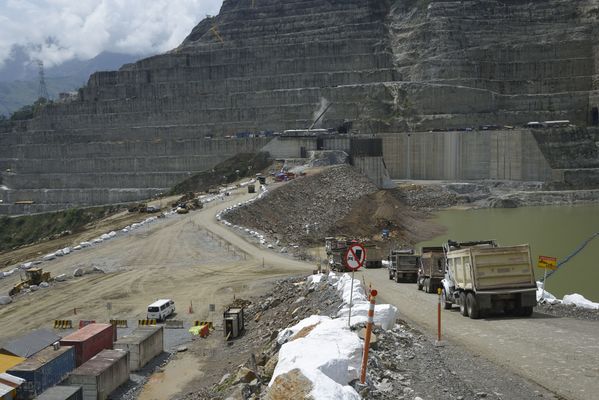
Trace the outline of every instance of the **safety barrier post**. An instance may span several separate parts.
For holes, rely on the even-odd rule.
[[[192,314],[193,312],[193,307],[191,299],[190,301],[189,310],[189,314]]]
[[[437,293],[438,291],[438,297],[437,318],[437,323],[438,327],[437,334],[437,345],[441,344],[441,320],[442,300],[442,289],[438,287]]]
[[[368,313],[368,319],[364,344],[364,349],[361,370],[360,383],[363,384],[365,383],[366,372],[368,359],[371,336],[373,321],[374,311],[376,299],[378,292],[374,289],[370,291],[370,303]]]

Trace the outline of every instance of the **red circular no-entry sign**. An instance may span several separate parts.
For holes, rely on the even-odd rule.
[[[362,267],[366,258],[366,253],[365,249],[363,245],[358,243],[350,245],[345,255],[345,259],[347,267],[351,270],[357,270]]]

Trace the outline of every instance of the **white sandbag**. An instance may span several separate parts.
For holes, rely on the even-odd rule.
[[[33,263],[31,262],[27,262],[22,264],[21,264],[20,268],[24,270],[26,270],[30,269],[33,265]]]

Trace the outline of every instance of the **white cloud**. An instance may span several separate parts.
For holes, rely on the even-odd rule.
[[[0,5],[0,65],[10,57],[12,46],[18,45],[27,48],[32,58],[41,58],[47,66],[57,65],[72,58],[89,59],[104,51],[133,54],[161,53],[176,47],[207,14],[216,15],[223,0],[1,0]]]

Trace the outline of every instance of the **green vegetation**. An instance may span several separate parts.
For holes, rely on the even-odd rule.
[[[256,154],[252,153],[240,153],[224,161],[216,166],[211,170],[204,171],[192,176],[176,185],[170,192],[171,195],[182,194],[189,192],[204,192],[212,187],[233,182],[240,178],[252,176],[264,169],[268,167],[271,163],[268,153],[261,152]]]
[[[17,111],[23,107],[32,105],[39,96],[39,81],[24,81],[0,82],[0,114],[9,115]],[[46,81],[48,91],[51,98],[57,98],[59,93],[74,90],[82,84],[84,80],[71,77],[61,78],[48,77]]]
[[[119,211],[119,208],[114,206],[109,206],[80,209],[82,208],[75,208],[59,212],[42,214],[29,216],[11,217],[6,216],[0,217],[0,251],[4,251],[30,244],[43,240],[52,239],[72,233],[80,231],[88,224]]]

